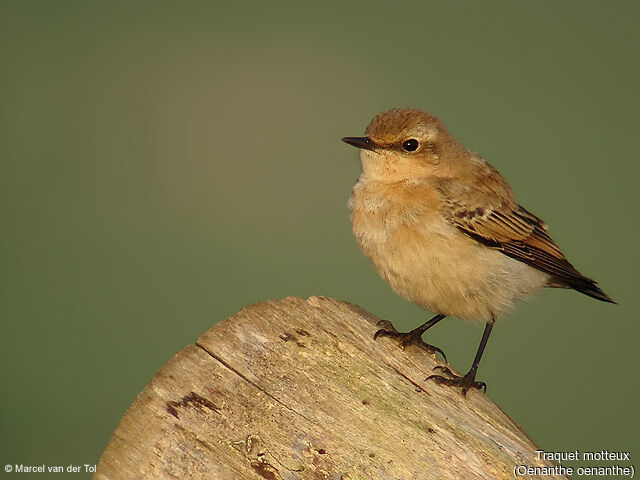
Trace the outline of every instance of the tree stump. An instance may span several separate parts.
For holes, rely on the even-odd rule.
[[[307,300],[292,297],[248,306],[227,320],[216,325],[170,359],[142,391],[121,420],[100,459],[94,480],[158,479],[254,479],[258,480],[321,479],[512,479],[516,465],[555,468],[553,463],[537,460],[536,447],[526,434],[480,391],[470,390],[465,399],[459,390],[424,380],[441,362],[424,350],[410,345],[404,352],[393,338],[373,340],[377,319],[358,307],[329,298],[312,297]],[[551,474],[544,479],[567,478]]]

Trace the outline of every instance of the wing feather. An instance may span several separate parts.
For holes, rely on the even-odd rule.
[[[506,182],[502,181],[503,189],[500,196],[488,195],[481,182],[478,187],[465,186],[464,192],[460,192],[460,186],[453,185],[451,181],[443,181],[437,187],[442,196],[443,213],[446,219],[464,233],[487,246],[500,251],[504,254],[550,275],[549,285],[572,288],[598,299],[613,302],[597,285],[595,281],[583,275],[567,260],[562,252],[548,234],[546,223],[516,203]],[[491,184],[491,193],[495,193],[495,177]],[[490,170],[491,176],[500,175],[494,170]]]

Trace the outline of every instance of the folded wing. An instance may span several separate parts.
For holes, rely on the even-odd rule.
[[[599,300],[616,303],[597,286],[595,281],[583,275],[567,261],[564,255],[548,234],[546,224],[540,219],[515,202],[507,185],[501,182],[504,189],[501,193],[493,191],[490,196],[480,188],[475,193],[471,187],[466,186],[464,194],[448,195],[446,183],[439,186],[443,197],[444,217],[462,232],[489,247],[500,251],[504,254],[550,275],[549,286],[571,288]],[[482,199],[491,199],[492,204]],[[495,190],[495,180],[491,185]],[[449,188],[461,188],[450,185]]]

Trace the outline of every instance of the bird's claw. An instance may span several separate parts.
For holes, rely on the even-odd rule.
[[[463,376],[459,376],[453,373],[448,367],[440,366],[436,366],[433,370],[441,370],[446,375],[448,375],[453,378],[447,378],[440,375],[431,375],[424,380],[428,380],[433,379],[436,383],[451,386],[461,387],[461,392],[463,396],[466,396],[467,391],[471,388],[482,389],[486,393],[486,382],[479,382],[475,380],[475,372],[469,372]]]
[[[392,323],[387,320],[381,320],[377,322],[377,326],[382,328],[374,334],[374,339],[378,337],[378,336],[382,334],[381,332],[398,332],[395,328]]]
[[[382,321],[378,322],[378,326],[386,327],[375,332],[374,339],[376,339],[381,336],[395,338],[399,340],[403,350],[410,345],[414,345],[426,350],[430,354],[440,353],[446,363],[447,359],[445,353],[438,347],[427,343],[422,340],[422,334],[419,330],[414,330],[410,332],[398,332],[391,323],[383,319]]]

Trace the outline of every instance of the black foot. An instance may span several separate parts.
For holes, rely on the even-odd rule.
[[[433,354],[436,352],[440,353],[446,362],[447,361],[445,353],[438,347],[427,343],[422,340],[422,331],[419,329],[415,329],[410,332],[398,332],[392,324],[385,320],[378,322],[378,326],[384,327],[374,333],[374,340],[381,336],[399,339],[403,350],[409,345],[415,345],[426,350],[428,353]]]
[[[462,377],[454,374],[448,367],[438,366],[433,370],[439,369],[445,374],[453,378],[447,378],[440,375],[431,375],[425,380],[433,379],[437,383],[452,386],[461,387],[463,396],[466,396],[467,391],[471,388],[483,389],[486,394],[486,383],[475,381],[475,372],[470,371]]]

